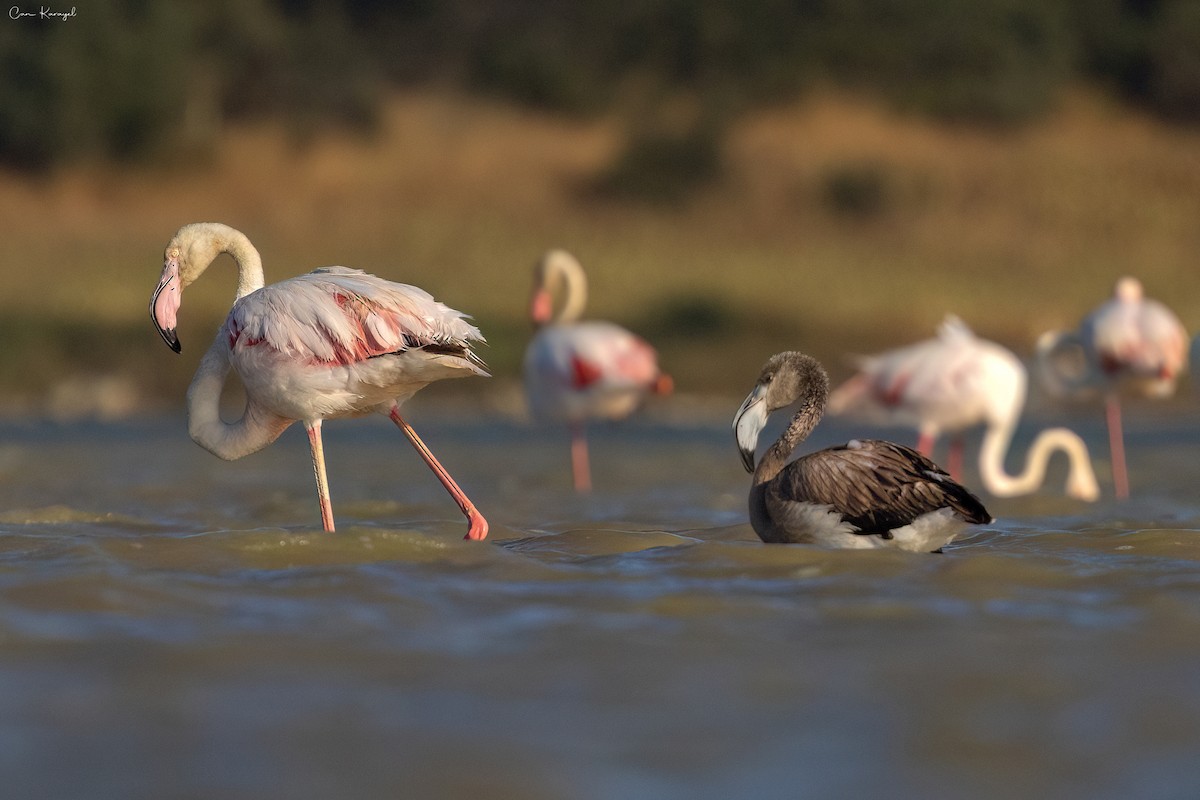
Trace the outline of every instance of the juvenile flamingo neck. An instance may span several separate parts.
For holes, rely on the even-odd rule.
[[[822,417],[828,393],[828,387],[813,386],[802,400],[801,404],[788,426],[780,436],[763,455],[754,472],[753,480],[756,485],[768,482],[779,474],[798,445],[807,439]]]

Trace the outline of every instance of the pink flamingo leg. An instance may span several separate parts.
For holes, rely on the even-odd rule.
[[[422,458],[458,505],[468,521],[469,529],[465,538],[471,540],[483,540],[487,536],[489,529],[487,521],[407,422],[401,417],[397,406],[393,406],[388,416],[399,427]]]
[[[961,482],[963,473],[964,455],[964,441],[962,436],[954,436],[950,442],[948,456],[948,467],[951,477],[956,481]]]
[[[932,457],[935,440],[934,434],[924,431],[920,431],[917,444],[917,451],[923,455],[930,458]]]
[[[590,492],[592,487],[590,475],[590,463],[584,425],[580,423],[573,423],[571,427],[571,453],[574,481],[574,488],[579,492]]]
[[[1106,414],[1109,437],[1115,495],[1119,499],[1127,499],[1129,495],[1129,486],[1124,448],[1120,403],[1119,397],[1114,393],[1109,395],[1106,401]]]
[[[308,435],[313,466],[317,486],[323,527],[326,532],[334,532],[335,528],[329,492],[321,435],[321,420],[310,423],[304,422]]]

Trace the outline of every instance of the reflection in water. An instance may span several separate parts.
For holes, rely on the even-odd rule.
[[[558,433],[503,421],[419,420],[425,435],[494,524],[487,544],[463,543],[461,519],[405,442],[379,420],[344,423],[327,437],[334,496],[344,531],[323,535],[306,475],[303,433],[292,431],[273,449],[227,465],[188,442],[181,419],[140,424],[66,427],[10,423],[0,430],[0,763],[10,796],[681,798],[856,796],[1086,797],[1175,796],[1200,782],[1200,511],[1191,476],[1199,431],[1189,420],[1166,420],[1129,431],[1134,501],[1084,505],[1047,492],[1029,499],[989,502],[999,521],[939,556],[761,545],[744,520],[747,483],[724,418],[684,425],[647,421],[597,431],[593,444],[596,493],[574,495]],[[840,442],[851,432],[832,423],[821,435]],[[1094,450],[1104,431],[1083,431]]]

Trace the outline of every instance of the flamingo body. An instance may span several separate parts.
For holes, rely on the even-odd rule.
[[[957,434],[980,423],[988,428],[980,452],[979,472],[987,490],[998,497],[1016,496],[1034,491],[1042,484],[1048,459],[1053,451],[1061,448],[1071,462],[1065,492],[1072,497],[1090,501],[1098,499],[1099,491],[1085,443],[1071,431],[1057,427],[1041,432],[1030,449],[1025,470],[1019,476],[1008,475],[1003,464],[1024,405],[1028,382],[1027,371],[1010,350],[975,335],[966,324],[951,314],[940,326],[936,337],[860,360],[857,374],[833,391],[830,400],[830,413],[857,415],[879,423],[911,426],[919,429],[919,452],[931,456],[934,441],[943,433]],[[961,440],[952,447],[951,474],[957,473]]]
[[[1177,316],[1161,302],[1145,297],[1141,284],[1135,279],[1127,277],[1118,281],[1112,298],[1090,313],[1080,324],[1079,338],[1089,362],[1110,381],[1129,381],[1149,397],[1166,397],[1173,393],[1177,381],[1187,367],[1188,335]]]
[[[466,322],[463,314],[436,301],[424,290],[344,267],[330,267],[270,285],[236,301],[220,332],[229,341],[229,361],[255,402],[282,417],[293,420],[326,419],[389,411],[392,402],[402,403],[430,382],[446,378],[488,374],[465,343],[482,339],[478,329]]]
[[[641,404],[660,377],[655,351],[643,339],[610,322],[593,321],[546,325],[535,334],[526,351],[524,371],[527,392],[532,413],[539,418],[571,423],[581,423],[598,419],[619,420],[631,415]]]
[[[829,388],[826,373],[814,359],[801,353],[785,352],[772,357],[764,366],[756,385],[735,415],[733,426],[744,466],[754,475],[749,500],[751,525],[765,542],[804,543],[840,548],[889,548],[919,552],[938,551],[971,524],[985,523],[993,519],[981,502],[928,458],[904,445],[878,440],[852,440],[846,444],[810,453],[788,462],[795,448],[808,437],[823,415]],[[785,431],[755,464],[757,439],[771,412],[798,402],[798,409]]]
[[[958,317],[950,316],[939,326],[937,337],[859,360],[857,375],[832,392],[829,411],[834,414],[854,414],[877,422],[918,428],[922,434],[935,438],[944,433],[955,433],[987,421],[1008,418],[1021,411],[1026,387],[1026,372],[1015,355],[1000,345],[978,338]]]
[[[531,317],[538,329],[526,349],[523,367],[525,388],[531,412],[536,418],[568,423],[572,433],[572,461],[575,489],[587,492],[591,486],[589,461],[584,430],[588,421],[624,419],[637,410],[649,393],[666,393],[672,390],[671,378],[660,371],[655,350],[641,338],[613,323],[601,321],[577,321],[586,303],[586,277],[576,258],[561,250],[550,250],[539,262],[535,271],[534,291],[530,305]],[[553,294],[564,293],[564,303],[556,316],[553,310]]]
[[[168,345],[180,352],[175,326],[182,293],[221,253],[231,254],[238,266],[238,290],[235,302],[200,364],[188,392],[189,431],[195,442],[228,461],[253,453],[274,441],[292,422],[302,422],[308,432],[323,524],[327,531],[334,530],[320,431],[322,420],[380,412],[394,420],[459,505],[469,522],[468,538],[485,538],[487,522],[398,412],[400,405],[423,386],[438,379],[488,374],[470,346],[483,337],[462,313],[434,300],[426,291],[344,267],[327,267],[264,287],[260,256],[243,234],[221,223],[196,223],[182,227],[166,248],[162,276],[151,300],[151,319]],[[227,424],[219,415],[220,394],[230,367],[236,371],[246,390],[246,407],[239,421]]]
[[[1046,332],[1038,342],[1039,375],[1046,389],[1059,396],[1079,396],[1101,389],[1106,395],[1106,417],[1115,490],[1119,498],[1129,497],[1129,488],[1125,457],[1119,392],[1128,385],[1148,397],[1161,398],[1170,396],[1187,367],[1189,342],[1186,330],[1175,314],[1161,302],[1145,297],[1142,283],[1129,276],[1117,280],[1112,297],[1087,315],[1076,332]],[[1064,367],[1064,355],[1071,351],[1082,352],[1082,363],[1069,370]]]

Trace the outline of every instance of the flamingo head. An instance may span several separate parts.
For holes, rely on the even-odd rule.
[[[766,362],[753,389],[735,414],[733,428],[743,464],[747,471],[753,473],[755,466],[755,452],[760,434],[772,412],[791,405],[799,400],[801,405],[801,413],[817,418],[824,412],[828,397],[829,386],[827,374],[817,361],[811,357],[797,352],[784,352],[774,356]]]
[[[153,293],[150,302],[150,313],[153,324],[165,343],[176,353],[181,352],[181,346],[176,332],[178,310],[181,304],[181,296],[183,287],[180,270],[181,248],[173,241],[165,253],[163,270],[157,287]]]
[[[535,327],[553,322],[562,323],[576,321],[583,312],[587,299],[586,277],[577,259],[567,251],[560,249],[553,249],[546,252],[536,264],[534,272],[534,287],[530,305],[530,315]],[[562,301],[562,306],[556,315],[554,306],[556,298]]]
[[[747,472],[754,472],[755,454],[759,437],[770,413],[766,402],[769,389],[769,382],[765,383],[760,381],[746,398],[735,415],[733,425],[736,441],[743,465]]]
[[[1143,299],[1144,293],[1142,285],[1138,279],[1130,276],[1124,276],[1117,281],[1114,290],[1114,297],[1119,301],[1125,303],[1135,303],[1139,302]]]
[[[178,308],[180,308],[182,291],[188,286],[223,252],[230,252],[235,239],[245,237],[228,226],[218,223],[191,223],[180,228],[165,248],[162,273],[150,302],[150,314],[155,327],[168,346],[177,353],[182,350],[176,332]]]

